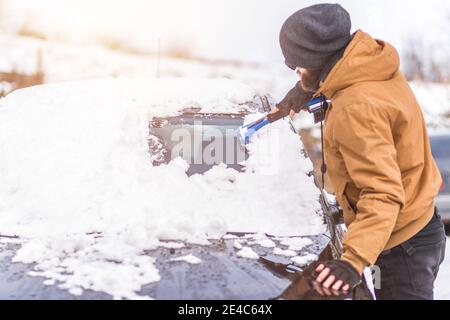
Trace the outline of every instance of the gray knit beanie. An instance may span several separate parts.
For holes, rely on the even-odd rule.
[[[280,34],[280,44],[287,66],[293,69],[299,67],[316,70],[322,69],[330,58],[340,50],[346,47],[352,39],[351,32],[351,19],[349,14],[344,8],[337,4],[318,4],[303,9],[295,13],[287,19],[282,28]]]

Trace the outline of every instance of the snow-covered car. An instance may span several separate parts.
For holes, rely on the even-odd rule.
[[[450,225],[450,148],[449,150],[450,142],[450,132],[442,133],[432,134],[430,138],[433,154],[440,170],[443,179],[443,183],[439,194],[436,201],[437,206],[440,214],[447,225]]]
[[[256,96],[251,89],[231,81],[217,80],[170,79],[145,81],[107,80],[45,86],[18,91],[0,101],[0,233],[0,299],[131,299],[144,298],[167,299],[221,299],[324,298],[313,294],[311,279],[306,279],[300,294],[296,288],[301,270],[314,260],[336,258],[341,254],[343,229],[339,209],[316,185],[311,164],[289,120],[283,120],[258,133],[248,146],[241,146],[235,132],[241,125],[270,110],[273,105],[267,97]],[[371,295],[365,282],[348,296],[339,298],[370,299]]]

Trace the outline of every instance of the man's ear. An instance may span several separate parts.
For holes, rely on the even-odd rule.
[[[321,75],[321,70],[307,69],[303,69],[302,72],[301,81],[301,85],[304,90],[310,92],[315,93],[319,88],[320,79]]]

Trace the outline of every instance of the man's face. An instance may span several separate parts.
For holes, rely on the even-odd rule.
[[[296,72],[299,76],[301,80],[301,83],[302,87],[305,91],[312,92],[316,92],[319,88],[319,84],[320,70],[313,70],[296,67]]]

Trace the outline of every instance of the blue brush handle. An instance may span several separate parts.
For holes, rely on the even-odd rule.
[[[240,137],[242,143],[244,144],[248,144],[250,140],[251,137],[258,131],[269,124],[271,123],[267,117],[267,116],[253,123],[246,126],[244,126],[247,130],[245,134],[243,134],[245,135]]]
[[[264,120],[257,123],[253,126],[249,128],[250,131],[250,129],[254,130],[254,132],[258,131],[269,124],[270,124],[270,122],[268,118],[266,117],[265,116]]]

